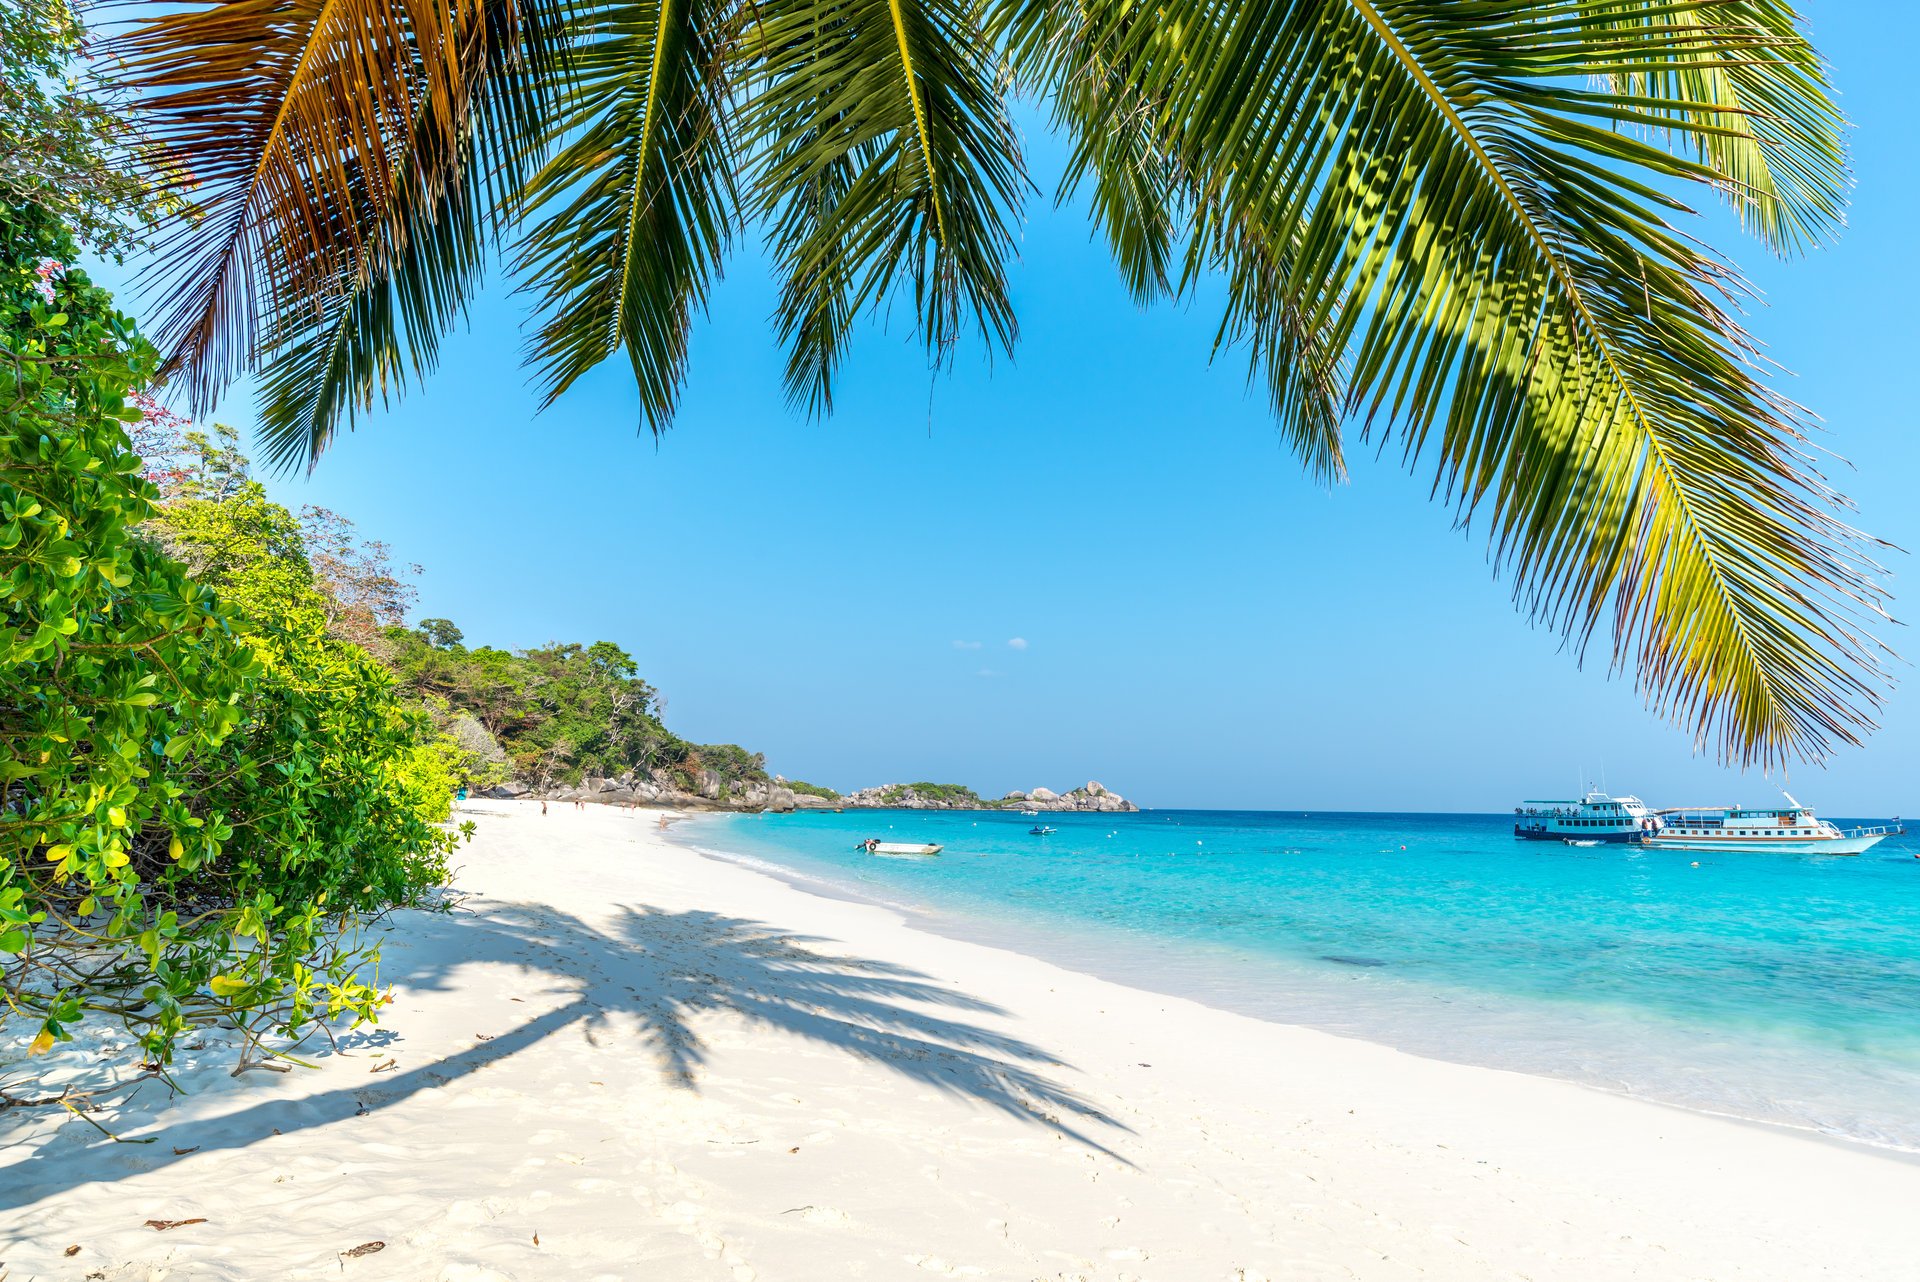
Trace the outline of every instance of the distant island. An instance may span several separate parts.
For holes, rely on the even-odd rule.
[[[508,779],[482,790],[481,795],[497,799],[536,798],[602,804],[664,806],[701,810],[786,813],[801,810],[840,809],[991,810],[1066,812],[1136,812],[1140,807],[1094,780],[1063,793],[1043,787],[1010,792],[997,799],[984,798],[967,785],[925,782],[885,784],[842,794],[823,786],[762,773],[760,778],[703,767],[684,780],[685,772],[659,766],[645,776],[632,772],[609,778],[586,777],[575,784],[539,789],[522,780]]]
[[[369,639],[371,652],[391,671],[402,694],[418,703],[440,733],[455,774],[480,796],[746,812],[839,809],[1001,810],[1131,812],[1138,806],[1094,780],[1061,793],[1042,786],[987,799],[966,785],[923,781],[885,784],[848,793],[769,772],[765,755],[731,743],[701,744],[677,736],[664,725],[658,692],[639,676],[633,658],[613,642],[560,643],[520,650],[465,646],[461,630],[447,618],[429,618],[412,627],[389,625]]]

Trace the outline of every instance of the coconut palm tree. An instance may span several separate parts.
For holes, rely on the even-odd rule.
[[[258,374],[265,447],[277,464],[310,464],[344,426],[426,374],[491,259],[505,257],[533,314],[526,356],[547,401],[616,354],[631,363],[644,428],[670,424],[685,370],[688,329],[733,245],[762,236],[783,286],[775,323],[795,404],[825,413],[854,323],[886,306],[907,312],[936,364],[967,338],[1010,352],[1018,334],[1006,271],[1029,182],[1009,104],[1020,93],[1043,105],[1072,150],[1056,199],[1084,202],[1138,299],[1180,299],[1209,279],[1226,284],[1215,352],[1237,352],[1267,390],[1282,433],[1318,478],[1342,476],[1346,432],[1396,444],[1465,522],[1479,520],[1524,612],[1584,649],[1597,632],[1654,707],[1743,764],[1817,756],[1868,731],[1886,675],[1862,620],[1882,608],[1872,552],[1814,466],[1806,413],[1777,392],[1738,316],[1749,291],[1732,265],[1685,230],[1695,192],[1716,192],[1769,251],[1796,254],[1837,228],[1847,179],[1841,126],[1823,66],[1783,0],[938,0],[173,0],[124,20],[105,50],[138,107],[153,169],[192,203],[159,241],[156,332],[173,385],[204,409],[243,371]]]

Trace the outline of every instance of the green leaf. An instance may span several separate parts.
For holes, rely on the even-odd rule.
[[[539,319],[528,349],[547,405],[591,369],[615,354],[625,353],[635,378],[643,423],[657,434],[670,423],[684,372],[688,326],[716,273],[736,218],[728,121],[730,8],[713,0],[632,0],[600,5],[574,24],[567,91],[547,125],[545,140],[554,153],[522,195],[532,228],[519,246],[517,268]]]
[[[936,362],[944,363],[969,325],[992,346],[1010,352],[1017,333],[1004,266],[1013,249],[1010,225],[1029,186],[1004,93],[1001,64],[974,5],[947,0],[792,0],[751,8],[741,47],[752,55],[757,89],[744,112],[744,131],[756,156],[750,209],[770,226],[769,245],[784,279],[778,324],[790,353],[786,380],[791,400],[817,411],[831,409],[832,385],[854,319],[899,299],[910,306],[918,333]]]
[[[1525,611],[1583,647],[1602,631],[1617,666],[1632,666],[1650,703],[1739,763],[1815,757],[1867,733],[1887,680],[1863,625],[1881,611],[1872,544],[1840,521],[1834,496],[1804,462],[1805,415],[1762,380],[1735,312],[1745,287],[1724,263],[1674,227],[1688,211],[1671,191],[1755,179],[1756,148],[1718,140],[1742,92],[1774,103],[1781,146],[1758,148],[1775,165],[1776,240],[1839,208],[1838,135],[1805,43],[1772,3],[1434,5],[1401,0],[1225,7],[1174,0],[1146,20],[1125,0],[1008,0],[999,19],[1021,49],[1064,29],[1094,57],[1058,58],[1048,72],[1054,93],[1104,93],[1109,109],[1145,112],[1148,136],[1185,180],[1197,215],[1183,283],[1223,271],[1232,293],[1222,341],[1247,343],[1270,378],[1283,423],[1309,453],[1323,439],[1325,388],[1363,428],[1397,437],[1408,460],[1425,462],[1463,522],[1481,521]],[[1738,72],[1713,102],[1686,101],[1680,85],[1776,54],[1784,70]],[[1687,157],[1643,137],[1649,122],[1669,131]],[[1080,131],[1110,127],[1098,110],[1069,117]],[[1093,164],[1128,164],[1082,138]],[[1669,77],[1649,105],[1647,77]]]

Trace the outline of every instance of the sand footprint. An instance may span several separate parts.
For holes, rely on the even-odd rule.
[[[988,1270],[977,1266],[952,1264],[937,1256],[904,1256],[907,1262],[924,1271],[937,1273],[947,1277],[963,1278],[968,1277],[981,1277],[987,1275]]]
[[[806,1205],[795,1211],[804,1222],[837,1227],[850,1227],[853,1222],[851,1217],[836,1208]]]

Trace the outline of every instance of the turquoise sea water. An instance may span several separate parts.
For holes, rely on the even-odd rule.
[[[935,929],[1010,947],[1107,977],[1257,1016],[1357,1035],[1431,1056],[1547,1074],[1674,1103],[1920,1153],[1920,839],[1891,838],[1861,858],[1705,855],[1514,841],[1508,816],[1156,811],[1130,815],[1018,815],[945,812],[871,811],[707,818],[676,830],[686,844],[772,867],[799,881],[907,909]],[[853,849],[863,837],[944,844],[935,860],[879,859]],[[1035,821],[1053,824],[1056,836],[1029,836]]]

